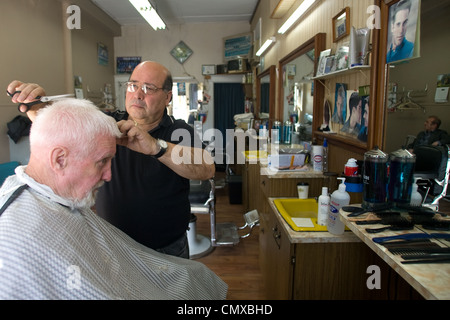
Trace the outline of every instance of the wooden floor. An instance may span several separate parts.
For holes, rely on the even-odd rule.
[[[227,299],[232,300],[259,300],[264,299],[263,284],[262,277],[259,266],[259,243],[258,239],[259,227],[255,227],[249,237],[241,240],[236,246],[230,247],[217,247],[209,254],[196,260],[202,262],[218,275],[222,280],[228,284],[228,294]],[[243,213],[245,213],[242,204],[229,204],[228,185],[225,188],[216,190],[216,210],[217,222],[232,222],[239,226],[244,225]],[[209,215],[197,214],[197,233],[210,237],[210,222]]]
[[[209,254],[196,260],[203,263],[216,273],[222,280],[228,284],[228,294],[227,299],[232,300],[261,300],[265,299],[263,287],[263,281],[259,265],[259,241],[258,239],[259,227],[256,227],[253,231],[251,236],[241,240],[239,244],[233,247],[217,247]],[[228,186],[224,188],[216,190],[216,208],[217,222],[233,222],[238,226],[244,225],[243,214],[245,213],[242,205],[229,203]],[[210,222],[209,215],[203,215],[197,215],[197,233],[210,237]],[[444,199],[440,201],[440,211],[450,214],[450,201]]]

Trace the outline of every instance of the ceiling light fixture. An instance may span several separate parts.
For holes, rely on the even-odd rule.
[[[269,39],[265,41],[265,42],[256,53],[256,56],[261,56],[272,44],[276,42],[276,38],[274,37],[270,37]]]
[[[283,34],[304,14],[314,3],[317,0],[304,0],[302,3],[286,21],[281,27],[278,31],[278,33]]]
[[[157,12],[152,6],[148,0],[128,0],[142,16],[153,28],[155,30],[161,29],[165,29],[166,28],[166,24],[164,22],[160,17]]]

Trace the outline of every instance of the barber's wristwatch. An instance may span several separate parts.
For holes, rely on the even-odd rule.
[[[159,152],[157,154],[153,155],[153,157],[158,158],[162,156],[167,150],[168,146],[167,142],[161,139],[157,139],[157,143],[160,148]]]

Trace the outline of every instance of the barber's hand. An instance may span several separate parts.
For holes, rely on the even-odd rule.
[[[157,144],[157,140],[151,136],[148,132],[140,128],[138,124],[132,120],[122,120],[117,123],[119,130],[123,133],[123,137],[117,139],[117,144],[124,146],[134,151],[148,155],[156,155],[159,151],[159,147]]]
[[[45,96],[46,94],[44,89],[37,84],[31,83],[24,83],[18,80],[14,80],[7,86],[7,91],[12,94],[17,91],[22,91],[14,95],[10,100],[14,103],[27,103],[35,101],[37,96]],[[27,113],[28,117],[33,121],[36,115],[37,110],[45,106],[45,102],[41,104],[32,105],[30,109]],[[20,108],[20,112],[25,112],[27,107],[22,105]]]

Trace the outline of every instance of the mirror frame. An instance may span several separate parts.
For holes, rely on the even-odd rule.
[[[377,145],[382,151],[385,147],[386,131],[387,122],[386,121],[387,114],[386,107],[386,90],[389,77],[389,66],[386,62],[387,41],[389,29],[387,28],[383,28],[383,32],[377,29],[372,30],[373,32],[372,38],[373,36],[372,52],[377,52],[376,57],[372,57],[372,68],[371,81],[372,85],[370,102],[372,106],[381,106],[381,108],[370,108],[371,114],[369,116],[369,127],[375,129],[371,135],[369,131],[368,147],[372,148]],[[400,0],[376,0],[374,4],[380,6],[381,26],[387,26],[389,19],[389,8]],[[376,109],[375,112],[372,113],[372,109]]]
[[[317,69],[318,59],[321,51],[325,50],[326,42],[326,33],[319,33],[305,42],[297,48],[280,60],[279,63],[278,70],[283,70],[283,66],[313,49],[315,58],[314,71]],[[314,135],[315,129],[319,127],[323,116],[323,111],[321,107],[323,105],[324,97],[324,86],[319,84],[319,80],[314,80],[313,83],[314,87],[313,100],[313,121],[312,125],[313,129],[313,139]],[[276,113],[276,120],[283,121],[284,107],[283,80],[281,76],[278,79],[278,109]]]
[[[275,118],[275,104],[276,98],[275,100],[276,88],[276,69],[275,65],[271,65],[269,68],[257,75],[256,80],[256,102],[255,113],[257,116],[260,112],[261,104],[261,79],[268,75],[270,79],[269,94],[269,127],[270,129]]]

